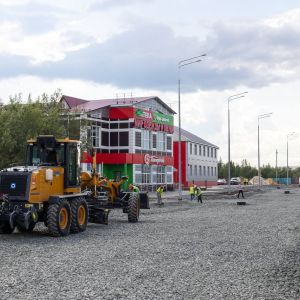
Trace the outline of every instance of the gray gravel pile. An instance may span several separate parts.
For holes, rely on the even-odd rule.
[[[261,194],[256,194],[246,199],[248,206],[236,206],[236,200],[230,199],[206,201],[202,205],[194,202],[160,208],[156,207],[144,212],[138,224],[128,224],[126,216],[119,211],[112,212],[108,226],[90,224],[86,232],[62,238],[51,238],[44,227],[40,226],[31,234],[14,233],[8,236],[0,235],[0,268],[1,272],[0,291],[0,299],[206,299],[300,299],[300,191],[294,189],[290,195],[284,195],[282,190],[276,190]]]

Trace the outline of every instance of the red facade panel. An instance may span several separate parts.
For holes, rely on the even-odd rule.
[[[183,186],[187,186],[186,167],[186,158],[187,160],[186,151],[186,143],[187,142],[183,141],[181,143],[181,162],[182,178],[182,182]],[[173,144],[173,148],[174,164],[175,170],[173,175],[174,177],[174,183],[178,183],[179,182],[178,173],[178,159],[179,161],[178,148],[179,143],[178,141],[174,141]]]
[[[167,156],[156,156],[141,154],[118,153],[97,153],[96,158],[97,165],[98,164],[102,163],[107,164],[145,164],[156,165],[173,166],[174,161],[173,157]],[[92,158],[88,153],[84,152],[81,161],[83,163],[92,163]]]
[[[124,120],[135,117],[134,116],[134,108],[132,107],[113,107],[109,109],[109,118],[112,119],[119,119]]]

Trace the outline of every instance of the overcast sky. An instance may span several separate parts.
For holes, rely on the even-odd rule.
[[[220,147],[219,153],[223,160],[227,161],[227,100],[230,95],[247,91],[247,96],[231,103],[231,158],[237,162],[246,159],[257,166],[257,115],[273,112],[272,117],[260,121],[261,163],[275,165],[275,152],[278,148],[278,164],[286,166],[286,145],[288,132],[296,132],[295,137],[289,139],[290,166],[300,165],[300,133],[298,126],[300,103],[298,96],[300,89],[300,3],[295,0],[209,0],[68,0],[0,0],[0,97],[4,103],[9,96],[20,92],[27,96],[30,92],[34,96],[61,88],[64,94],[86,99],[111,98],[124,93],[135,96],[158,96],[177,111],[177,99],[178,61],[201,54],[207,54],[201,62],[183,68],[181,73],[182,89],[182,127]]]

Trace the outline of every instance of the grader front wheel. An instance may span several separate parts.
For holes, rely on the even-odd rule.
[[[47,222],[48,228],[50,235],[55,236],[64,236],[68,235],[70,231],[71,217],[71,210],[69,202],[66,200],[61,200],[56,203],[52,204],[48,207],[47,214]]]
[[[134,193],[136,192],[132,193],[131,193],[128,200],[128,205],[127,209],[128,215],[128,221],[131,222],[138,222],[139,218],[140,206],[139,193]]]

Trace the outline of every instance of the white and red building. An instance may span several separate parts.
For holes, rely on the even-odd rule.
[[[217,153],[219,148],[215,145],[210,143],[187,131],[182,129],[181,132],[181,157],[182,179],[182,186],[186,188],[193,184],[200,186],[212,186],[217,184],[218,174],[218,166]],[[178,164],[179,160],[178,155],[178,127],[174,127],[174,143],[173,151],[174,157],[174,183],[178,186]]]
[[[63,104],[75,117],[85,121],[84,123],[88,124],[81,132],[81,138],[86,138],[91,141],[91,145],[97,152],[96,159],[98,172],[109,178],[118,179],[125,175],[129,176],[128,184],[133,183],[145,189],[155,189],[157,185],[163,185],[171,189],[173,188],[173,163],[174,165],[173,153],[174,111],[158,97],[146,97],[115,99],[95,100],[89,101],[67,96],[63,96],[61,100]],[[86,153],[81,162],[82,170],[90,170],[92,165],[92,158]]]

